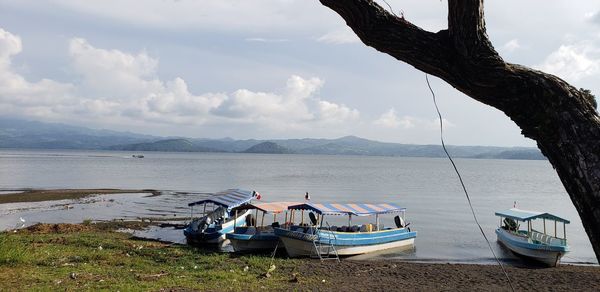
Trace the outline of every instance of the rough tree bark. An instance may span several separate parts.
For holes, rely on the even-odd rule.
[[[487,36],[484,18],[483,0],[448,0],[448,29],[434,33],[426,31],[412,24],[402,17],[393,15],[371,0],[319,0],[322,4],[330,8],[340,15],[365,44],[405,62],[426,73],[437,76],[468,96],[502,111],[520,127],[524,136],[534,139],[540,149],[556,170],[581,218],[598,260],[600,261],[600,118],[596,109],[597,105],[593,96],[587,90],[579,90],[556,76],[515,64],[506,63],[496,51]]]

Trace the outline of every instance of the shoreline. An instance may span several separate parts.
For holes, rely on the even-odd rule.
[[[310,259],[289,259],[280,256],[273,259],[268,255],[240,255],[216,252],[184,245],[175,245],[136,238],[131,234],[115,231],[122,228],[142,228],[148,225],[138,222],[115,221],[107,222],[72,224],[38,224],[23,229],[0,232],[0,259],[0,288],[46,290],[62,289],[161,290],[193,291],[214,290],[301,290],[351,291],[416,290],[438,291],[443,290],[482,290],[509,291],[510,287],[498,265],[434,263],[420,263],[392,260],[362,261],[343,259],[339,262]],[[537,290],[554,291],[577,290],[600,290],[600,266],[587,266],[562,265],[557,268],[529,268],[505,266],[515,290]],[[268,272],[271,265],[275,265],[274,271]]]
[[[19,189],[3,190],[3,192],[10,192],[2,194],[0,191],[0,204],[11,203],[36,202],[47,201],[51,201],[71,199],[72,200],[84,198],[96,195],[100,195],[124,193],[151,193],[156,196],[160,191],[152,189],[117,189],[109,188],[87,189],[24,189]]]

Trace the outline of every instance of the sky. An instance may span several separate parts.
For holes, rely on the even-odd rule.
[[[0,0],[0,116],[156,135],[214,138],[232,137],[237,139],[334,138],[350,135],[387,142],[430,144],[439,144],[439,121],[422,72],[362,44],[339,16],[315,0],[44,0]],[[532,67],[559,76],[578,88],[590,89],[597,96],[600,91],[600,2],[591,0],[569,1],[564,0],[546,1],[488,0],[485,4],[487,31],[492,42],[506,61]],[[523,137],[518,127],[500,111],[473,100],[433,76],[431,80],[443,117],[446,144],[462,145],[535,146],[534,141]],[[447,0],[388,0],[394,11],[424,29],[435,32],[447,27]]]

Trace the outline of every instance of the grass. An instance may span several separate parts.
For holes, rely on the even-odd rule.
[[[90,290],[108,290],[115,291],[176,289],[207,290],[224,290],[295,289],[289,281],[295,272],[296,260],[274,258],[273,263],[276,267],[269,278],[262,276],[271,267],[271,258],[267,255],[263,256],[257,255],[236,256],[231,254],[214,252],[187,246],[169,245],[152,241],[135,239],[128,234],[107,230],[106,226],[97,228],[92,224],[75,228],[49,229],[22,230],[15,233],[0,233],[0,290]],[[312,279],[303,279],[305,283]]]

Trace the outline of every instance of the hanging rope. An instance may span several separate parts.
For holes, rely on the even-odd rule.
[[[436,100],[436,96],[432,88],[428,79],[428,74],[425,74],[427,84],[430,91],[432,95],[434,104],[439,118],[440,130],[440,138],[442,147],[447,157],[451,163],[458,177],[466,197],[472,214],[475,222],[477,225],[495,259],[499,265],[507,280],[509,284],[512,291],[514,292],[515,290],[508,274],[500,260],[498,258],[493,249],[491,244],[486,235],[478,220],[470,199],[470,197],[464,183],[461,175],[456,165],[451,156],[447,150],[445,145],[443,133],[443,120]]]

